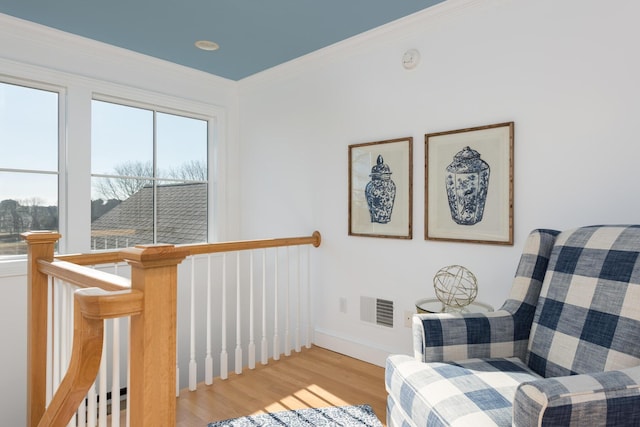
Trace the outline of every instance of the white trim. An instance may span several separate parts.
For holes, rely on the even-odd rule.
[[[314,331],[314,344],[321,347],[379,366],[384,367],[387,357],[393,353],[394,351],[380,347],[371,343],[364,342],[354,337],[343,336],[334,332],[316,328]]]
[[[0,261],[0,278],[17,277],[24,276],[26,282],[27,270],[27,261],[25,257],[20,258],[8,259]]]

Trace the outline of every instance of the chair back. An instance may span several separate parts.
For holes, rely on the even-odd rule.
[[[563,232],[558,235],[551,253],[535,313],[529,341],[527,363],[535,371],[545,377],[553,377],[622,369],[640,365],[640,225],[609,225],[584,227]]]

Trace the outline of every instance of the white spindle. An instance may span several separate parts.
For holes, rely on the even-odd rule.
[[[87,427],[96,427],[97,413],[97,402],[95,384],[93,384],[90,388],[87,394],[87,402],[88,400],[87,409]]]
[[[175,394],[178,398],[180,394],[180,379],[179,356],[179,347],[178,349],[179,344],[180,330],[177,329],[176,332],[176,375],[175,382],[176,380],[175,389]],[[127,427],[129,427],[129,412],[127,409]],[[128,375],[130,373],[128,370]],[[129,394],[127,392],[127,397]],[[127,404],[127,408],[129,407]],[[128,381],[129,383],[129,376]]]
[[[248,356],[248,365],[249,369],[255,369],[255,353],[254,330],[254,270],[254,266],[253,259],[254,251],[250,251],[250,264],[249,269],[250,273],[249,288],[249,333]]]
[[[221,319],[221,364],[220,375],[221,379],[228,379],[228,356],[227,349],[226,326],[226,303],[227,305],[226,296],[226,252],[223,256],[222,277],[222,296]]]
[[[290,335],[290,247],[286,247],[286,264],[285,262],[286,269],[285,309],[285,345],[284,352],[285,356],[290,356],[291,352]]]
[[[266,306],[267,295],[266,288],[266,249],[263,249],[262,252],[262,329],[261,352],[261,363],[265,366],[268,362],[268,345],[267,336],[266,321],[267,323]]]
[[[54,355],[53,350],[53,335],[54,313],[54,298],[53,296],[55,291],[54,287],[53,278],[49,276],[48,279],[48,284],[47,321],[47,346],[46,375],[46,404],[49,404],[53,395],[53,367],[54,363],[53,359]]]
[[[191,273],[190,296],[190,334],[189,338],[190,344],[189,379],[189,391],[195,391],[197,387],[197,373],[196,352],[195,345],[196,343],[195,326],[195,256],[191,256]]]
[[[67,319],[68,319],[67,352],[66,359],[64,364],[65,368],[64,370],[66,375],[70,364],[73,346],[74,330],[74,292],[76,288],[70,284],[66,283],[65,286],[67,289],[68,300],[68,304],[70,308]],[[74,414],[71,419],[69,423],[72,427],[75,427],[77,419],[76,414]]]
[[[240,266],[240,250],[236,254],[236,338],[235,361],[235,374],[242,374],[242,358],[241,335],[241,289]]]
[[[98,423],[99,427],[106,427],[107,423],[107,373],[106,350],[108,343],[106,327],[109,322],[104,322],[105,331],[103,338],[103,345],[101,358],[101,362],[99,370],[99,387],[98,410]]]
[[[81,403],[78,409],[76,414],[77,416],[77,425],[80,426],[85,426],[86,424],[86,397]]]
[[[61,359],[62,334],[63,327],[61,326],[63,310],[66,306],[63,296],[63,292],[62,288],[56,279],[54,282],[54,288],[55,292],[54,299],[53,334],[54,339],[53,346],[53,354],[52,358],[53,362],[52,391],[54,395],[60,383],[62,374],[61,371]]]
[[[312,323],[311,300],[311,276],[310,247],[307,246],[306,249],[307,258],[306,269],[307,275],[306,286],[307,290],[306,301],[306,313],[307,327],[306,344],[306,348],[311,348],[312,336]]]
[[[119,427],[120,423],[120,343],[120,318],[116,318],[111,321],[113,328],[112,336],[113,338],[112,347],[112,380],[111,399],[112,427]]]
[[[296,254],[297,254],[295,266],[296,270],[296,297],[297,299],[295,307],[296,311],[295,324],[295,352],[301,352],[300,335],[300,316],[301,294],[301,263],[301,259],[300,246],[298,246],[296,250]]]
[[[125,426],[130,427],[130,404],[131,382],[131,377],[130,372],[131,362],[130,364],[131,356],[131,350],[132,348],[129,344],[127,355],[128,353],[127,368],[127,378],[126,382],[127,386],[127,391],[125,404],[126,408],[126,413]],[[127,319],[127,325],[128,331],[131,331],[131,315]],[[177,372],[176,377],[179,378],[178,373],[178,369]]]
[[[212,342],[211,338],[212,332],[212,309],[211,302],[212,294],[211,290],[212,286],[211,279],[211,262],[212,256],[210,253],[207,258],[207,289],[206,312],[206,347],[205,370],[205,384],[210,386],[213,382],[213,369],[212,346]]]
[[[279,314],[278,309],[278,248],[275,248],[274,276],[274,335],[273,339],[274,343],[273,354],[273,360],[280,360],[280,351],[278,329],[278,318]]]
[[[180,393],[180,373],[178,355],[178,349],[176,346],[176,382],[175,387],[176,385],[176,389],[175,393],[176,397],[179,397]]]

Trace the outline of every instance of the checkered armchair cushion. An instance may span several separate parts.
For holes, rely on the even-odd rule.
[[[638,259],[640,248],[640,226],[593,226],[562,233],[558,236],[553,250],[535,314],[529,347],[528,364],[535,371],[546,378],[628,368],[640,365],[640,263]]]
[[[389,393],[387,426],[513,425],[518,426],[640,426],[640,226],[591,226],[563,232],[540,230],[532,232],[526,243],[509,298],[499,311],[490,314],[438,315],[418,315],[414,317],[414,357],[395,355],[388,357],[386,369],[386,386]]]
[[[515,357],[525,360],[530,330],[552,247],[559,231],[538,229],[530,233],[524,247],[509,297],[501,309],[491,313],[475,314],[422,314],[413,316],[413,325],[414,356],[420,361],[428,362],[462,360],[470,358]]]

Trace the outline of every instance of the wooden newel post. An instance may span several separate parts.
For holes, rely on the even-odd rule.
[[[142,314],[131,317],[130,344],[130,419],[131,425],[141,427],[174,426],[176,418],[176,337],[177,265],[188,255],[188,251],[169,245],[140,245],[120,251],[121,255],[131,265],[131,287],[144,293],[144,301]]]
[[[27,297],[27,426],[32,427],[37,426],[46,409],[46,374],[47,340],[48,290],[48,276],[38,270],[38,260],[53,261],[55,244],[61,236],[58,232],[29,232],[21,234],[28,246]]]

